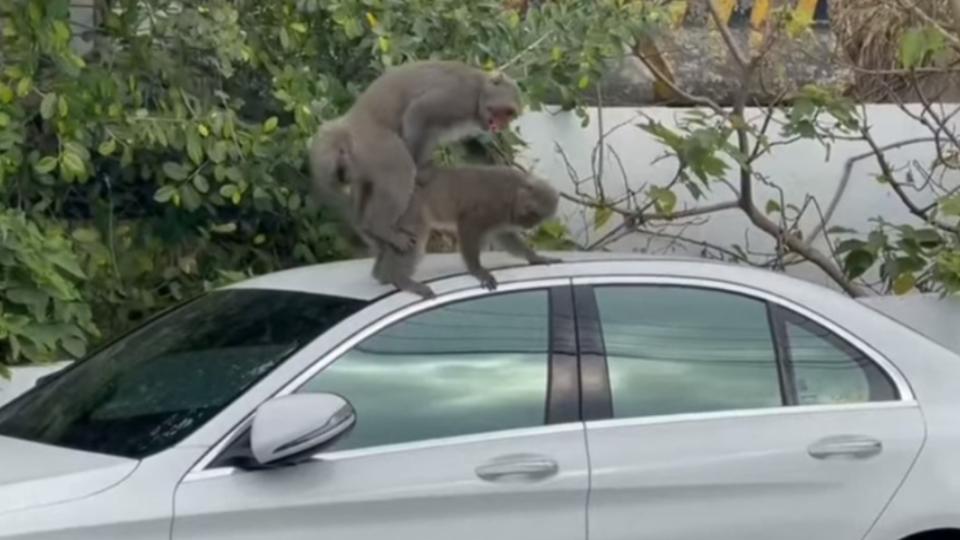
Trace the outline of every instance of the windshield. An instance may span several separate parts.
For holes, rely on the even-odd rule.
[[[70,368],[48,383],[35,388],[0,410],[0,435],[95,452],[138,458],[163,450],[189,435],[297,350],[340,321],[368,304],[364,301],[296,292],[239,289],[210,292],[149,322]]]

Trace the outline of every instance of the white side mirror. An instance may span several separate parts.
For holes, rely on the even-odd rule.
[[[253,456],[260,465],[272,465],[289,458],[307,454],[325,444],[331,442],[351,428],[357,419],[352,404],[339,395],[323,393],[305,393],[284,396],[266,401],[255,412],[250,433],[250,445]]]

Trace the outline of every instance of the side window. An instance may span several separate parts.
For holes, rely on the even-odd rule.
[[[673,286],[597,286],[595,291],[608,361],[614,416],[618,418],[753,408],[777,407],[783,403],[775,348],[765,303],[735,294],[698,288]]]
[[[897,393],[893,384],[876,364],[855,348],[823,327],[796,314],[790,313],[785,315],[786,345],[792,368],[797,395],[797,403],[801,405],[854,403],[860,402],[897,400]]]
[[[318,374],[301,388],[300,392],[334,392],[347,398],[356,409],[358,420],[353,430],[328,449],[339,450],[543,425],[546,413],[549,346],[549,303],[546,289],[503,294],[451,304],[412,316],[383,330],[360,343]]]

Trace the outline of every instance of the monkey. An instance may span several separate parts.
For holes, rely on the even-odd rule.
[[[416,246],[415,234],[399,225],[418,180],[417,169],[427,164],[439,144],[464,140],[471,135],[504,130],[522,109],[522,96],[517,82],[501,72],[488,73],[459,61],[417,61],[389,68],[365,89],[345,114],[323,124],[314,136],[309,149],[309,163],[315,195],[341,210],[352,209],[348,223],[375,244],[405,252]],[[350,184],[353,201],[349,200],[335,188],[344,183]],[[358,215],[358,197],[365,197],[365,211]]]
[[[401,218],[402,224],[415,232],[416,242],[413,250],[403,253],[390,248],[377,252],[372,274],[380,282],[429,298],[435,296],[431,288],[411,278],[422,257],[430,232],[434,230],[453,230],[458,236],[461,256],[469,273],[478,279],[483,287],[494,291],[498,281],[480,264],[480,251],[487,240],[492,240],[511,254],[526,259],[529,264],[561,263],[561,259],[542,256],[526,245],[518,233],[536,226],[556,213],[559,201],[558,192],[545,180],[508,166],[492,165],[442,166],[430,165],[420,169],[418,182],[409,207]]]

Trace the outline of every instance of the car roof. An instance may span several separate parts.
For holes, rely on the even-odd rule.
[[[368,300],[373,299],[395,290],[392,285],[381,285],[371,275],[373,258],[358,258],[298,267],[266,274],[229,285],[229,289],[244,288],[267,289],[304,292]],[[563,259],[563,263],[549,265],[552,270],[562,273],[565,264],[592,262],[601,263],[615,261],[670,261],[689,264],[722,264],[726,266],[737,266],[730,263],[690,257],[674,257],[625,252],[557,252],[541,251],[540,254]],[[458,253],[431,253],[425,254],[414,276],[417,280],[425,282],[466,274],[464,263]],[[528,265],[521,259],[496,250],[482,253],[482,264],[491,271]],[[581,275],[581,271],[569,275]]]

